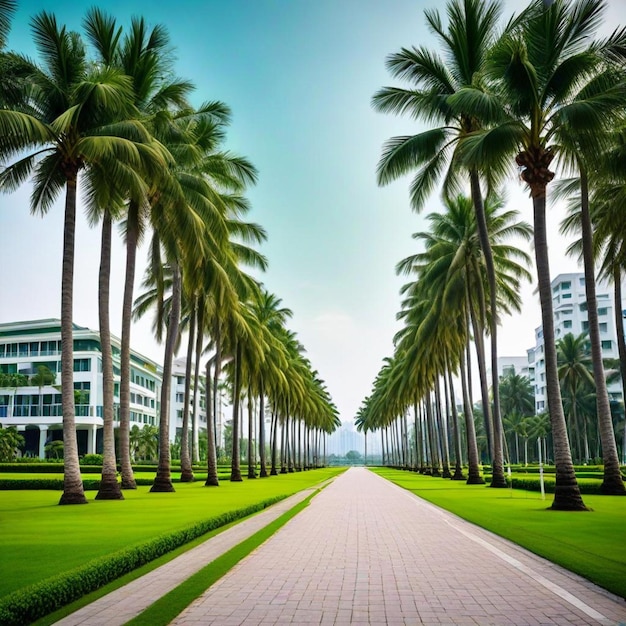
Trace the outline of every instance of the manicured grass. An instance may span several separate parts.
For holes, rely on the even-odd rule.
[[[135,546],[162,534],[185,528],[199,521],[275,497],[286,496],[319,483],[344,470],[335,468],[282,475],[261,480],[245,480],[241,483],[222,482],[219,488],[205,488],[203,482],[176,484],[176,493],[149,493],[149,487],[139,487],[136,491],[124,491],[125,501],[95,501],[95,492],[88,492],[89,505],[58,506],[60,493],[55,491],[5,491],[0,498],[0,545],[3,557],[0,561],[0,598],[12,592],[126,547]]]
[[[307,506],[315,493],[292,508],[273,522],[210,563],[173,590],[166,594],[134,619],[128,622],[126,626],[166,626],[192,602],[214,583],[224,575],[235,565],[266,540],[298,513]]]
[[[550,494],[543,501],[539,493],[512,489],[494,489],[480,485],[467,485],[463,482],[446,480],[398,470],[375,468],[375,472],[431,502],[467,520],[477,524],[591,580],[626,599],[626,542],[623,537],[626,524],[626,497],[585,495],[583,499],[592,512],[566,512],[548,510],[553,498]]]

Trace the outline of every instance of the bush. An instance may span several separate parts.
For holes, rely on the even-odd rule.
[[[82,465],[103,466],[103,455],[99,454],[85,454],[80,461],[80,464]]]
[[[539,477],[533,477],[513,476],[510,480],[507,476],[507,485],[512,486],[513,488],[531,491],[541,491],[541,483]],[[602,495],[600,490],[601,482],[594,478],[579,478],[578,483],[581,494],[596,495]],[[544,476],[544,489],[546,493],[554,493],[555,485],[556,481],[554,475]],[[487,483],[491,483],[491,476],[484,476]]]
[[[261,510],[283,499],[286,496],[279,496],[244,508],[228,512],[195,524],[189,527],[154,539],[141,545],[129,548],[87,563],[81,567],[48,579],[12,594],[0,602],[0,623],[4,626],[19,626],[29,624],[95,590],[117,578],[213,530]]]

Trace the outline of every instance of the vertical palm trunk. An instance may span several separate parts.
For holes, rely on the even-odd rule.
[[[542,325],[544,341],[545,370],[548,406],[552,428],[552,432],[556,470],[556,481],[554,499],[551,508],[558,510],[587,510],[582,499],[576,479],[567,433],[557,369],[557,359],[554,330],[552,295],[548,251],[545,213],[546,207],[546,189],[545,184],[531,191],[533,200],[534,218],[534,242],[539,291],[542,315]]]
[[[272,433],[271,456],[271,464],[270,475],[273,476],[278,475],[277,463],[278,459],[277,455],[278,431],[278,414],[276,408],[275,408],[272,414]]]
[[[582,236],[586,297],[588,313],[588,319],[594,380],[596,388],[596,402],[599,432],[601,440],[604,469],[603,481],[601,487],[601,492],[610,495],[626,495],[626,489],[621,474],[605,376],[599,328],[595,282],[592,231],[592,227],[589,209],[588,179],[585,170],[581,168],[580,178],[581,184],[581,210]],[[621,308],[621,302],[615,302],[614,306]]]
[[[198,463],[200,459],[199,450],[199,424],[198,415],[200,399],[200,363],[202,352],[204,329],[204,304],[201,298],[198,303],[198,324],[196,341],[195,356],[193,406],[192,433],[192,451],[191,456],[193,462]],[[205,400],[207,416],[207,437],[208,435],[208,423],[209,405],[212,401],[212,397],[207,387],[205,394]]]
[[[455,470],[451,480],[465,480],[462,470],[462,454],[461,449],[458,416],[451,369],[448,366],[447,370],[450,401],[453,430],[453,439],[455,454]]]
[[[181,301],[181,281],[180,270],[176,261],[171,261],[172,277],[172,284],[171,307],[168,321],[166,337],[161,395],[159,427],[159,454],[157,472],[150,492],[175,492],[171,479],[171,462],[169,438],[170,389],[172,374],[172,367],[179,326]]]
[[[207,403],[206,402],[207,420],[207,479],[204,486],[219,486],[217,470],[217,460],[215,438],[213,417],[212,413],[211,388],[212,381],[211,376],[211,359],[206,363],[206,372],[205,379]]]
[[[61,317],[62,371],[61,375],[62,393],[64,460],[64,481],[63,492],[59,504],[86,504],[79,463],[75,416],[73,369],[73,281],[75,238],[77,174],[75,170],[67,179],[64,227],[62,273]]]
[[[466,347],[466,356],[462,355],[460,361],[460,374],[462,386],[463,405],[465,422],[467,446],[468,458],[468,473],[467,484],[484,484],[484,480],[480,474],[479,459],[472,407],[469,392],[469,387],[467,379],[466,362],[469,363],[469,340]]]
[[[189,426],[191,391],[191,377],[193,353],[193,349],[195,341],[196,327],[196,314],[195,297],[191,304],[189,333],[186,359],[185,376],[184,401],[181,440],[181,471],[180,482],[191,482],[195,479],[192,469],[189,442]]]
[[[257,476],[256,471],[256,461],[253,442],[254,414],[253,400],[251,390],[251,386],[248,389],[248,453],[247,451],[248,459],[248,468],[247,477],[254,480]]]
[[[624,336],[624,328],[622,307],[621,272],[620,265],[616,262],[613,266],[614,300],[614,314],[620,366],[623,400],[626,404],[626,342]],[[624,436],[623,443],[622,458],[626,460],[626,417],[625,415],[624,428]]]
[[[431,475],[436,476],[440,476],[439,465],[439,459],[437,453],[437,443],[433,413],[432,402],[430,392],[426,396],[426,409],[427,427],[430,453],[431,469]]]
[[[112,221],[110,211],[105,211],[102,227],[101,254],[98,296],[100,337],[102,360],[103,394],[103,463],[100,487],[95,499],[124,499],[117,477],[114,434],[114,387],[109,308],[109,292],[111,255]]]
[[[444,416],[442,404],[440,385],[438,380],[435,387],[435,392],[437,403],[437,409],[436,413],[438,426],[440,433],[440,437],[442,457],[443,478],[451,478],[452,476],[450,471],[449,452],[447,421]]]
[[[419,470],[421,466],[420,444],[421,432],[420,434],[421,429],[419,426],[419,417],[418,400],[417,395],[414,400],[413,406],[414,414],[414,432],[415,462],[415,471]]]
[[[266,465],[265,420],[264,394],[263,377],[261,373],[260,380],[259,405],[259,449],[260,471],[259,475],[262,479],[268,476]]]
[[[233,421],[232,435],[233,439],[232,444],[231,471],[230,482],[242,482],[240,466],[240,444],[239,440],[240,430],[239,426],[240,414],[241,372],[241,355],[242,351],[241,342],[237,341],[233,365],[234,369],[233,396],[233,402],[232,423]]]
[[[498,366],[497,329],[498,318],[497,313],[497,289],[495,269],[488,231],[485,211],[478,173],[473,170],[470,174],[471,193],[475,211],[481,248],[484,257],[489,289],[490,317],[491,360],[492,388],[492,399],[491,414],[493,430],[492,487],[506,487],[507,485],[504,475],[502,440],[502,423],[500,407]]]
[[[136,489],[136,484],[131,463],[129,438],[130,434],[130,380],[131,376],[130,365],[130,342],[133,296],[136,262],[136,256],[138,241],[137,208],[132,202],[129,211],[126,238],[126,263],[122,315],[121,347],[120,364],[120,411],[119,418],[120,422],[118,435],[122,482],[122,489]]]
[[[219,322],[216,321],[214,331],[215,351],[216,349],[215,360],[215,368],[213,378],[213,394],[212,398],[213,406],[213,430],[216,449],[218,444],[217,439],[218,400],[219,388],[219,377],[221,372],[222,362],[222,347],[220,327]]]

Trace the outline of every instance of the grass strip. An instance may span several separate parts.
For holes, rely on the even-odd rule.
[[[127,622],[125,626],[164,626],[168,624],[207,589],[223,576],[239,562],[264,542],[298,513],[308,506],[311,499],[320,491],[316,489],[314,493],[272,522],[207,565],[178,586],[163,596],[135,618]]]
[[[463,482],[430,477],[406,471],[383,468],[371,469],[381,476],[434,504],[519,545],[526,549],[582,576],[626,599],[626,542],[622,539],[626,521],[626,497],[591,495],[583,495],[584,503],[592,510],[587,513],[549,510],[553,497],[549,495],[543,501],[536,492],[517,489],[494,489],[481,485],[467,485]]]

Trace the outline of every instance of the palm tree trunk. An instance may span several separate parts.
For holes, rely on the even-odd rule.
[[[493,448],[493,436],[491,428],[491,416],[486,369],[484,346],[484,340],[481,327],[477,320],[477,316],[471,303],[469,306],[471,316],[475,347],[479,372],[479,378],[481,394],[481,403],[483,411],[483,418],[488,449],[489,456],[492,460],[494,455]]]
[[[240,430],[239,426],[240,412],[241,376],[241,361],[242,351],[241,342],[237,340],[234,362],[233,403],[232,420],[233,424],[232,433],[233,440],[232,444],[231,471],[230,482],[242,482],[240,466],[240,447],[239,436]]]
[[[580,171],[581,193],[581,217],[586,299],[588,312],[588,320],[594,380],[596,388],[596,402],[598,422],[601,441],[604,472],[601,493],[609,495],[626,495],[626,489],[621,475],[620,468],[603,363],[602,349],[599,329],[594,267],[592,226],[589,209],[588,177],[585,171],[582,167]],[[621,302],[615,302],[614,306],[621,308]]]
[[[260,383],[259,402],[259,449],[260,471],[259,475],[262,479],[268,476],[266,465],[265,434],[265,415],[263,377],[261,373],[259,383]]]
[[[626,402],[626,342],[624,334],[624,327],[622,306],[621,269],[617,261],[613,266],[614,302],[614,315],[616,327],[616,333],[618,349],[622,387],[623,401]]]
[[[99,310],[100,341],[101,345],[103,388],[103,463],[100,486],[95,499],[118,500],[124,499],[117,477],[114,432],[114,387],[109,308],[110,301],[109,294],[111,255],[112,221],[110,212],[106,210],[103,216],[98,296]]]
[[[455,470],[451,480],[465,480],[462,469],[462,462],[461,458],[462,454],[461,449],[459,428],[458,419],[458,415],[456,407],[456,403],[451,370],[449,366],[447,369],[448,379],[448,385],[450,396],[451,413],[453,426],[453,435],[455,454]]]
[[[79,463],[75,417],[73,366],[73,280],[75,239],[77,174],[75,173],[67,179],[64,225],[62,274],[61,318],[62,370],[61,374],[62,392],[64,459],[64,481],[63,492],[59,504],[86,504]]]
[[[201,297],[198,303],[198,323],[195,353],[195,359],[194,380],[192,432],[192,461],[198,463],[200,459],[199,450],[199,421],[198,417],[200,393],[200,363],[202,352],[204,329],[204,314],[205,308]],[[207,388],[205,392],[205,400],[207,416],[207,437],[208,435],[208,421],[209,405],[212,401],[212,397]]]
[[[273,476],[278,475],[277,462],[277,454],[278,432],[278,415],[276,409],[273,410],[271,426],[272,432],[271,457],[271,464],[270,475]]]
[[[462,386],[463,405],[465,422],[467,444],[468,460],[468,476],[466,484],[483,484],[485,482],[480,473],[478,452],[474,422],[473,412],[468,387],[466,365],[466,356],[469,363],[469,341],[468,339],[466,354],[461,356],[460,363],[460,374]]]
[[[435,413],[439,432],[439,436],[442,464],[442,478],[451,478],[451,474],[449,466],[449,452],[447,430],[444,419],[440,386],[439,380],[437,380],[435,386],[436,409]]]
[[[439,462],[439,458],[437,452],[437,444],[431,396],[429,391],[426,396],[426,407],[427,429],[429,442],[431,469],[431,475],[436,476],[440,476],[441,474],[439,470],[440,465]]]
[[[204,486],[219,486],[219,481],[217,471],[217,460],[215,438],[213,417],[212,412],[211,389],[212,383],[210,367],[211,360],[208,360],[206,366],[206,373],[205,377],[206,393],[207,403],[206,401],[207,423],[207,479]]]
[[[138,227],[136,214],[137,208],[131,203],[127,222],[126,243],[126,263],[122,315],[121,347],[120,364],[120,397],[119,430],[118,435],[122,482],[121,480],[122,489],[137,489],[131,462],[129,437],[130,431],[130,342],[133,296],[138,238]]]
[[[171,464],[169,435],[170,388],[171,384],[173,359],[178,335],[178,330],[180,319],[181,295],[181,279],[180,270],[176,261],[172,260],[170,263],[172,271],[172,283],[171,306],[167,327],[165,347],[160,409],[159,430],[159,456],[157,472],[150,492],[175,492],[171,479]]]
[[[285,415],[282,425],[281,430],[281,468],[280,473],[285,474],[288,472],[287,467],[288,437],[288,415]]]
[[[248,389],[248,468],[247,477],[254,480],[257,476],[256,471],[256,460],[254,451],[253,438],[254,416],[253,397],[252,399],[251,386]]]
[[[546,216],[546,189],[545,184],[532,189],[534,217],[534,243],[540,300],[542,315],[542,327],[544,338],[545,369],[548,407],[551,422],[556,470],[556,481],[554,499],[551,508],[558,510],[588,510],[582,499],[575,474],[567,432],[558,376],[556,347],[555,340],[552,296],[547,239]]]
[[[181,465],[181,471],[180,482],[192,482],[194,478],[189,447],[189,424],[190,410],[191,388],[191,376],[193,353],[193,349],[195,342],[197,309],[196,308],[197,298],[193,298],[190,304],[190,320],[185,372],[184,404],[183,409],[183,417],[181,437],[181,451],[180,455]]]
[[[502,423],[500,407],[498,365],[497,334],[497,289],[495,269],[488,231],[483,199],[480,187],[478,172],[474,170],[470,173],[471,193],[476,215],[480,243],[484,258],[489,288],[490,316],[491,362],[492,386],[492,396],[491,415],[493,428],[492,487],[500,488],[508,486],[504,474],[502,440]]]

